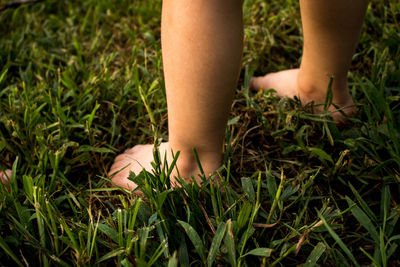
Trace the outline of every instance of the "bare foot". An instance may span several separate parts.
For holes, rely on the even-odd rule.
[[[9,184],[11,177],[12,173],[10,169],[4,171],[0,171],[0,178],[2,183],[5,184]]]
[[[316,104],[322,104],[325,102],[326,94],[326,90],[315,90],[310,93],[300,89],[298,81],[299,69],[291,69],[273,73],[271,73],[261,77],[253,77],[250,82],[250,89],[258,90],[261,89],[267,90],[272,89],[276,90],[277,96],[283,98],[287,97],[291,98],[298,97],[304,106],[312,101]],[[333,120],[339,123],[344,123],[345,119],[342,113],[336,109],[334,105],[338,106],[346,115],[350,115],[355,112],[354,102],[350,94],[347,92],[340,95],[333,95],[333,104],[328,109],[331,113]],[[318,113],[322,113],[324,107],[320,106],[314,110]]]
[[[135,174],[139,174],[144,169],[150,173],[153,169],[150,163],[154,162],[153,152],[154,144],[147,144],[145,145],[137,145],[130,149],[128,149],[123,153],[117,156],[109,172],[111,179],[114,184],[129,190],[132,191],[138,186],[136,184],[128,179],[130,172],[134,172]],[[200,184],[202,180],[197,176],[200,172],[196,162],[192,153],[188,156],[184,156],[182,152],[177,162],[179,173],[187,182],[192,182],[191,177],[194,176],[197,183]],[[164,162],[165,155],[167,155],[167,163],[171,164],[173,160],[173,156],[168,142],[164,142],[159,146],[159,150],[162,162]],[[214,172],[221,165],[219,160],[214,163],[206,162],[202,163],[203,168],[207,175],[208,174]],[[175,167],[171,174],[171,181],[173,186],[178,186],[178,185],[174,178],[178,175],[178,173]],[[209,161],[212,157],[206,157],[204,161]]]
[[[128,179],[130,172],[138,174],[144,169],[150,173],[153,169],[150,163],[154,161],[153,152],[154,144],[147,144],[145,145],[137,145],[129,149],[125,150],[125,152],[121,154],[116,157],[112,166],[109,172],[109,176],[111,176],[111,179],[114,184],[126,189],[133,191],[137,186],[135,183]],[[162,143],[159,147],[160,154],[163,159],[168,149],[168,143]],[[172,156],[167,157],[167,162],[171,162]]]
[[[250,81],[250,88],[256,90],[265,89],[263,90],[275,89],[278,97],[283,98],[287,97],[291,98],[298,97],[297,82],[297,78],[299,69],[290,69],[274,73],[270,73],[264,76],[260,77],[253,77]]]

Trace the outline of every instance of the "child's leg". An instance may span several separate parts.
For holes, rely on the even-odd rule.
[[[304,104],[312,101],[316,103],[324,103],[326,92],[330,79],[330,75],[334,77],[333,88],[333,102],[341,107],[352,106],[353,102],[348,90],[347,75],[357,42],[358,41],[368,1],[366,0],[354,0],[350,1],[346,0],[325,1],[317,0],[300,0],[301,12],[304,35],[304,40],[303,55],[300,69],[295,69],[283,71],[252,79],[251,86],[256,89],[262,88],[267,89],[274,88],[277,92],[278,96],[285,97],[299,96],[301,100]],[[340,114],[337,115],[335,119],[340,119]]]
[[[238,0],[163,0],[162,29],[162,43],[164,70],[168,107],[169,129],[169,143],[163,143],[160,150],[162,154],[167,151],[170,159],[170,150],[181,152],[177,166],[182,177],[187,178],[198,173],[198,169],[192,150],[197,149],[204,171],[208,174],[216,170],[221,165],[221,153],[225,128],[240,69],[243,42],[242,3]],[[118,174],[113,178],[113,182],[121,186],[132,189],[136,186],[127,180],[130,169],[136,173],[141,170],[141,165],[151,171],[150,163],[153,159],[152,150],[152,145],[134,146],[134,148],[117,157],[110,174],[125,166],[131,164],[126,170]]]

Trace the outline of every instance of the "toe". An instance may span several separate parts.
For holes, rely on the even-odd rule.
[[[259,90],[258,85],[258,81],[259,77],[252,77],[250,80],[249,87],[250,89],[255,90]]]
[[[11,170],[6,170],[3,172],[4,171],[0,171],[0,179],[3,184],[8,184],[11,178],[12,173]]]
[[[267,74],[266,76],[256,77],[251,78],[250,83],[250,89],[257,90],[258,90],[265,89],[263,90],[269,89],[268,86]]]
[[[118,155],[114,160],[114,164],[121,161],[126,161],[127,157],[129,154],[126,154],[125,153]]]
[[[136,189],[137,185],[133,182],[126,178],[115,178],[117,179],[112,179],[112,183],[117,186],[119,186],[121,187],[129,190],[132,191],[135,189]]]
[[[121,172],[127,169],[130,169],[128,168],[132,165],[130,163],[122,162],[117,162],[119,163],[114,163],[111,167],[109,173],[109,175],[112,175],[116,173]]]
[[[125,153],[132,154],[136,153],[143,150],[146,147],[151,145],[146,144],[146,145],[139,144],[141,145],[136,145],[133,147],[126,150]]]
[[[137,146],[130,148],[129,148],[124,151],[124,154],[130,154],[134,153],[136,149],[135,150],[136,147]]]

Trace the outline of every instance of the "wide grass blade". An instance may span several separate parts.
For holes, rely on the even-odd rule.
[[[254,201],[255,199],[255,193],[252,180],[249,178],[243,178],[241,179],[243,191],[246,193],[250,201]]]
[[[260,208],[260,204],[258,203],[256,203],[253,208],[253,210],[250,218],[248,224],[247,228],[242,238],[239,246],[240,248],[240,255],[239,259],[238,266],[241,266],[242,262],[242,256],[244,252],[246,245],[247,242],[250,237],[254,232],[255,231],[253,225],[254,220],[256,217]]]
[[[235,235],[237,235],[241,229],[245,226],[248,220],[251,213],[252,208],[252,204],[248,202],[244,202],[244,203],[241,208],[239,214],[237,218],[237,221],[235,229],[234,228]]]
[[[252,255],[262,257],[270,257],[270,256],[273,251],[273,249],[267,248],[258,248],[251,250],[245,254],[241,256],[241,258],[246,257],[248,255]]]
[[[102,262],[111,258],[116,257],[124,253],[125,251],[126,250],[122,248],[118,248],[118,249],[113,250],[107,253],[100,258],[96,263],[97,264],[101,263]]]
[[[108,224],[103,223],[99,223],[98,226],[99,231],[103,233],[110,238],[110,239],[116,243],[118,243],[118,233],[115,229],[111,228]]]
[[[220,247],[220,245],[225,234],[226,229],[226,225],[223,221],[218,227],[215,235],[211,244],[211,245],[208,256],[207,257],[207,266],[210,267],[212,266],[215,260],[215,259]]]
[[[307,147],[308,151],[310,151],[312,155],[316,156],[321,159],[326,160],[333,164],[334,162],[331,156],[328,154],[323,150],[319,148],[313,147]]]
[[[368,217],[372,219],[374,222],[378,222],[378,221],[374,213],[370,208],[366,202],[364,201],[359,193],[353,186],[351,183],[348,183],[349,186],[353,193],[356,197],[356,198],[360,204],[362,208],[366,213]]]
[[[178,220],[178,222],[183,228],[194,246],[196,251],[199,255],[201,258],[204,263],[206,259],[205,254],[205,248],[202,241],[200,237],[194,228],[189,224],[185,222]]]
[[[306,261],[303,265],[303,267],[311,267],[316,266],[317,263],[319,259],[325,251],[326,249],[325,243],[319,242],[314,248],[308,257]]]
[[[236,250],[234,238],[232,230],[232,221],[230,220],[228,220],[226,224],[227,227],[226,232],[224,239],[224,243],[227,248],[228,254],[228,260],[231,265],[232,266],[236,266]]]
[[[379,235],[371,221],[369,217],[354,203],[351,199],[346,196],[346,201],[347,201],[353,215],[357,220],[369,233],[372,238],[376,244],[377,246],[379,243]]]

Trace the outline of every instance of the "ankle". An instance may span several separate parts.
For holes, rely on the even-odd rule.
[[[306,104],[310,102],[314,102],[316,104],[320,104],[325,103],[327,93],[330,81],[330,77],[325,77],[322,79],[316,79],[312,77],[305,75],[300,69],[297,79],[297,85],[298,95],[300,98],[302,103]],[[347,78],[341,77],[335,77],[332,84],[333,103],[340,105],[348,103],[351,101],[351,97],[349,93],[348,88]]]
[[[179,150],[179,156],[176,165],[178,169],[180,177],[190,182],[193,175],[196,181],[200,184],[199,174],[201,174],[200,168],[192,149],[182,150],[171,149],[170,146],[168,152],[171,156],[171,160],[167,161],[170,165],[173,161],[171,151],[172,151],[176,154]],[[206,177],[208,177],[220,167],[221,163],[221,153],[215,153],[209,152],[197,151],[200,163]],[[177,176],[178,174],[175,170],[172,176]]]

